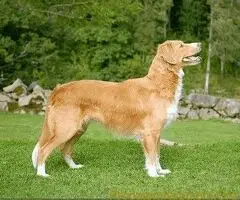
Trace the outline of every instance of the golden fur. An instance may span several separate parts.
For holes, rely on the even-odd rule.
[[[159,46],[148,73],[145,77],[135,79],[131,79],[118,83],[93,80],[86,80],[76,81],[57,86],[49,97],[42,133],[38,143],[39,147],[37,155],[37,164],[38,166],[43,164],[54,148],[59,147],[65,156],[71,156],[73,143],[84,133],[90,120],[94,120],[99,122],[109,128],[128,135],[140,135],[143,146],[144,152],[150,164],[156,165],[156,156],[159,155],[159,146],[160,134],[167,120],[167,110],[175,98],[175,94],[179,81],[179,72],[184,66],[184,58],[188,59],[188,63],[194,62],[189,58],[200,51],[199,45],[185,44],[181,41],[167,41]]]

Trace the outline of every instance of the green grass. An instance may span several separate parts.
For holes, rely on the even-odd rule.
[[[162,164],[173,172],[165,178],[149,178],[146,174],[143,168],[144,164],[144,159],[141,147],[136,141],[109,134],[104,128],[96,124],[91,125],[86,133],[75,146],[74,159],[84,165],[84,168],[75,170],[68,168],[61,157],[59,151],[54,152],[47,162],[47,171],[52,177],[46,178],[37,177],[31,163],[31,153],[35,144],[41,128],[43,118],[39,116],[22,115],[18,115],[0,112],[0,197],[43,198],[63,198],[86,197],[90,198],[97,197],[132,197],[126,195],[134,195],[141,198],[166,197],[189,197],[193,198],[200,197],[240,197],[240,126],[229,123],[231,122],[211,121],[180,121],[173,124],[162,133],[164,138],[182,143],[187,145],[182,146],[166,147],[161,147]]]

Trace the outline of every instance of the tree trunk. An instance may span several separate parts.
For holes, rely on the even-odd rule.
[[[221,77],[223,77],[224,71],[224,67],[225,61],[223,57],[220,58],[221,68]]]
[[[210,68],[211,62],[210,64],[211,54],[211,43],[209,43],[208,49],[208,53],[207,66],[205,78],[205,84],[204,93],[207,94],[208,94],[209,88],[209,80],[210,72]]]
[[[211,52],[212,54],[211,49],[212,35],[212,31],[213,15],[213,11],[212,7],[213,7],[214,0],[212,0],[211,8],[210,19],[209,35],[209,39],[208,52],[207,67],[206,69],[205,82],[204,93],[207,94],[208,94],[209,88],[209,78],[210,74],[211,58]]]

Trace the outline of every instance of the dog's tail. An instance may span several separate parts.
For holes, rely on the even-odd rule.
[[[37,165],[38,154],[39,150],[39,143],[37,143],[34,148],[33,152],[32,153],[32,163],[34,168],[36,169]]]
[[[37,164],[39,152],[40,148],[46,144],[53,136],[51,133],[49,126],[48,120],[48,116],[49,108],[47,108],[45,114],[45,118],[43,124],[42,132],[39,139],[37,144],[35,146],[32,153],[32,162],[33,166],[36,170],[37,167]]]
[[[37,165],[37,162],[40,148],[46,144],[52,136],[50,133],[48,124],[47,119],[47,113],[46,113],[43,125],[42,132],[38,141],[33,150],[32,155],[32,163],[34,168],[36,169]]]

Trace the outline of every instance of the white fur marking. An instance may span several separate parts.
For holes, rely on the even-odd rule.
[[[47,177],[50,175],[46,174],[45,169],[45,163],[41,164],[43,165],[38,165],[37,170],[37,175],[40,176]]]
[[[75,164],[71,156],[69,155],[65,155],[64,158],[65,162],[67,163],[69,167],[75,169],[83,167],[83,165],[79,164]]]
[[[155,166],[148,165],[147,168],[147,172],[150,177],[159,177],[159,174],[158,174]]]
[[[39,143],[37,143],[34,148],[34,149],[32,153],[32,163],[34,168],[36,169],[37,165],[38,154],[39,148]]]
[[[165,127],[167,127],[172,121],[176,120],[176,119],[178,115],[177,110],[178,112],[178,104],[181,97],[181,95],[183,84],[182,82],[184,74],[183,70],[181,69],[178,74],[179,78],[178,84],[175,92],[175,96],[170,106],[168,107],[167,112],[167,118],[165,124],[164,128]]]
[[[145,169],[146,169],[149,176],[152,177],[165,177],[165,175],[163,174],[158,174],[158,171],[156,166],[151,164],[150,165],[150,161],[148,157],[146,157],[145,162]]]
[[[157,162],[156,166],[158,174],[159,174],[165,175],[170,173],[172,172],[168,169],[162,169],[159,158],[157,156]]]

